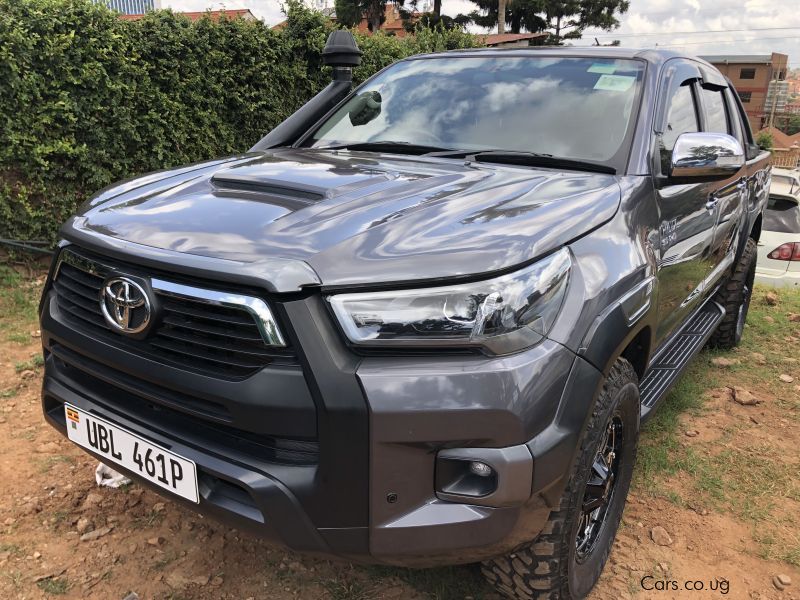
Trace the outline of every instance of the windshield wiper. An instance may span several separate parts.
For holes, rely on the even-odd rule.
[[[527,166],[539,166],[555,168],[562,168],[610,174],[616,174],[616,169],[606,164],[585,160],[554,156],[549,154],[508,150],[471,151],[433,152],[428,156],[448,158],[458,158],[463,157],[469,161],[482,162],[491,162]]]
[[[357,142],[320,147],[316,149],[333,150],[337,150],[341,149],[359,151],[385,152],[390,153],[418,155],[440,152],[457,152],[454,150],[435,146],[409,143],[411,142],[385,140],[387,141]]]

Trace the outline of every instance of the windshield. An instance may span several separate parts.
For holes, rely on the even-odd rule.
[[[356,94],[319,127],[306,143],[316,147],[338,146],[371,142],[397,142],[456,150],[507,150],[540,153],[559,157],[607,162],[623,152],[627,133],[631,126],[645,64],[635,60],[520,56],[446,57],[410,60],[395,64],[361,87]]]

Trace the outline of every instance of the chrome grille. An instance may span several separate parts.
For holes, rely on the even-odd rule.
[[[283,344],[283,338],[265,302],[259,298],[171,281],[144,273],[140,268],[119,264],[102,259],[94,259],[70,250],[63,250],[53,283],[59,310],[71,324],[147,358],[195,372],[224,378],[244,378],[273,362],[295,363],[294,354]],[[115,333],[107,324],[99,308],[103,281],[111,275],[147,276],[160,307],[160,317],[143,340]]]

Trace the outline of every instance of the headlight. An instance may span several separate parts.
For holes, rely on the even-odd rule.
[[[328,299],[348,338],[355,344],[369,346],[480,346],[494,354],[507,354],[535,345],[546,335],[556,318],[565,295],[571,262],[568,249],[562,249],[552,255],[517,272],[486,281],[423,289],[332,295]]]

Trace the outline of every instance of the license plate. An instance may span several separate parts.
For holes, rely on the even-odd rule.
[[[194,502],[199,503],[196,468],[194,462],[150,442],[116,425],[65,403],[68,436],[71,441],[100,455],[109,462],[120,465],[162,488]]]

